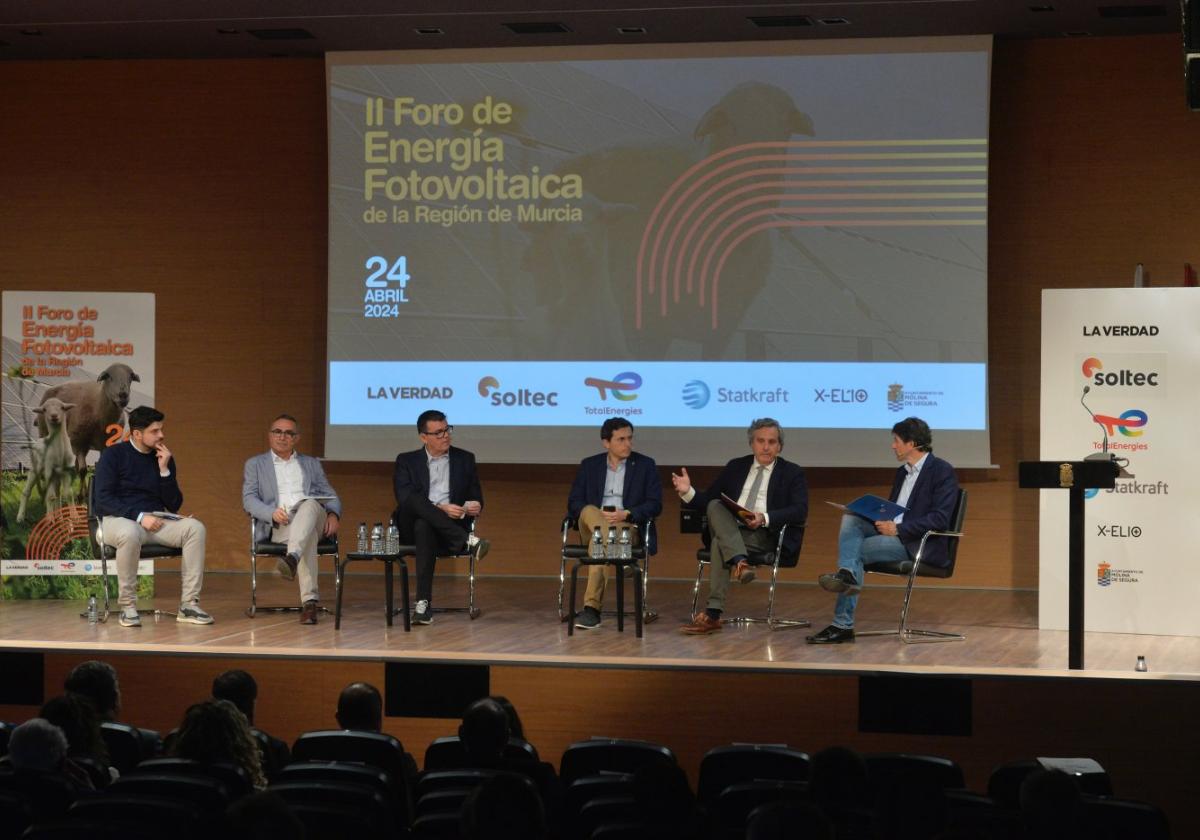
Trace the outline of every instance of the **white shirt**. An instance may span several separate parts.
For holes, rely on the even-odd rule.
[[[904,466],[907,472],[896,501],[899,506],[906,507],[909,498],[921,471],[928,457],[929,453],[924,453],[921,458],[914,464],[905,463]],[[896,517],[893,521],[899,523],[903,521],[903,513]]]
[[[428,497],[429,501],[436,505],[448,503],[450,496],[449,467],[449,457],[448,452],[441,456],[433,457],[426,448],[428,471],[429,469],[430,483]]]
[[[281,458],[273,451],[271,455],[278,489],[278,506],[289,512],[304,497],[303,478],[303,473],[295,453],[288,459]]]

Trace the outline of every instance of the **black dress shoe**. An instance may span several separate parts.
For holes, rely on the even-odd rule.
[[[808,644],[830,644],[853,643],[855,639],[855,634],[853,629],[845,629],[830,625],[816,634],[805,637]]]

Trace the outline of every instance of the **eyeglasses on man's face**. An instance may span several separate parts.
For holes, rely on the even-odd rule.
[[[428,430],[422,433],[422,434],[439,439],[442,439],[453,433],[454,429],[454,425],[447,425],[446,427],[436,430]]]
[[[293,438],[297,437],[299,433],[297,431],[288,429],[272,428],[269,433],[274,436],[281,437]]]

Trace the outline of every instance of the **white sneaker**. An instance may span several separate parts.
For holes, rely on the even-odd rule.
[[[141,627],[141,619],[135,604],[122,608],[118,619],[120,626],[127,627]]]
[[[417,602],[412,618],[412,623],[419,625],[428,625],[432,624],[432,613],[429,601],[425,600],[421,600]]]

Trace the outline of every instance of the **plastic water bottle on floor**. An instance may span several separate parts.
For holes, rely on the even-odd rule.
[[[98,623],[98,609],[96,595],[90,595],[87,604],[87,620],[89,625],[94,625]]]

